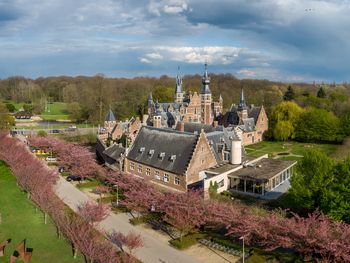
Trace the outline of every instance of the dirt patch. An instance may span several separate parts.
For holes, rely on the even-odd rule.
[[[184,251],[187,254],[194,257],[195,258],[204,263],[214,263],[212,262],[219,263],[231,263],[238,262],[239,258],[239,257],[229,254],[213,249],[209,249],[209,248],[205,246],[200,244],[197,244],[192,246],[188,249]]]
[[[205,263],[233,263],[238,261],[239,257],[229,254],[213,249],[211,249],[205,246],[200,244],[196,244],[185,250],[183,252],[195,258],[199,261]],[[171,238],[167,234],[162,231],[158,231],[151,228],[150,226],[144,224],[142,225],[138,225],[137,227],[148,233],[159,240],[163,240],[161,241],[167,243]]]

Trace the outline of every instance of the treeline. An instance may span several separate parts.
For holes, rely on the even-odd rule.
[[[319,87],[315,95],[305,91],[297,93],[293,88],[289,86],[283,97],[284,101],[271,108],[271,113],[269,117],[270,124],[269,131],[265,136],[269,138],[284,141],[292,139],[303,142],[341,143],[345,137],[350,135],[350,108],[349,91],[346,86],[330,87]]]
[[[291,179],[291,188],[285,197],[283,197],[285,206],[301,214],[306,214],[319,209],[326,214],[335,220],[350,223],[350,192],[349,188],[350,184],[350,157],[340,161],[336,162],[324,153],[316,150],[310,150],[305,153],[304,158],[298,163],[298,172]]]
[[[160,102],[173,101],[175,85],[175,77],[163,76],[159,78],[141,77],[131,79],[121,78],[107,78],[101,75],[91,77],[64,77],[66,76],[56,77],[39,78],[34,80],[21,77],[12,77],[0,81],[0,99],[30,104],[34,113],[41,113],[49,102],[63,102],[68,103],[68,111],[72,119],[79,121],[88,120],[94,123],[101,122],[110,107],[116,113],[118,119],[123,119],[137,115],[142,115],[146,109],[148,95],[152,92],[154,99]],[[269,111],[272,106],[277,104],[283,100],[283,95],[287,89],[287,84],[262,80],[240,80],[229,74],[211,74],[211,90],[216,101],[221,93],[224,100],[224,107],[227,111],[233,104],[239,102],[240,89],[244,88],[246,100],[248,104],[263,105]],[[201,87],[201,75],[196,75],[184,76],[183,83],[185,91],[199,92]],[[302,93],[316,94],[316,90],[313,85],[303,84],[293,84],[294,88]],[[345,85],[345,90],[350,90],[350,86]]]

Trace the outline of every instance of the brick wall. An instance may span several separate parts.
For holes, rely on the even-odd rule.
[[[125,171],[131,174],[142,177],[146,180],[148,180],[165,187],[181,191],[186,191],[186,176],[182,175],[178,175],[162,170],[136,162],[128,159],[125,163]],[[167,175],[169,179],[168,181],[164,180]],[[178,182],[179,184],[175,183]]]
[[[199,179],[199,172],[214,166],[217,164],[214,154],[212,152],[206,137],[203,131],[200,135],[195,149],[191,160],[188,167],[187,174],[187,184],[190,184],[198,181]]]

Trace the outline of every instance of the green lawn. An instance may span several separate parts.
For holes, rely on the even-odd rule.
[[[27,242],[27,247],[33,248],[33,255],[31,263],[39,263],[46,262],[55,263],[84,262],[80,254],[77,259],[73,259],[72,255],[71,248],[67,241],[56,237],[56,229],[53,224],[49,223],[45,226],[43,219],[43,214],[35,209],[31,202],[27,200],[26,195],[17,188],[15,179],[3,162],[0,162],[0,191],[1,195],[0,202],[0,212],[1,216],[0,231],[0,242],[10,238],[13,240],[5,251],[6,261],[2,258],[0,262],[8,262],[9,255],[14,251],[21,240],[26,238]]]
[[[50,126],[46,125],[26,126],[16,126],[17,129],[20,130],[24,129],[25,130],[41,129],[43,130],[48,129],[48,127],[51,129],[66,129],[70,127],[71,125],[75,125],[78,128],[95,128],[95,132],[96,131],[98,130],[98,126],[89,123],[87,124],[83,123],[79,124],[72,123],[70,124],[54,125],[50,125],[50,122],[49,125]],[[54,116],[58,116],[56,115],[51,115]]]
[[[42,113],[40,116],[43,120],[67,120],[69,119],[69,115],[67,112],[67,103],[58,102],[55,102],[48,104],[48,108],[47,111],[43,112]]]
[[[14,105],[17,111],[18,110],[22,108],[24,103],[17,103],[13,101],[7,100],[3,101],[4,104],[10,103]]]
[[[324,152],[328,155],[332,155],[340,146],[339,145],[329,144],[300,143],[293,141],[289,142],[267,141],[263,141],[253,145],[249,145],[245,147],[248,156],[260,156],[264,154],[269,154],[269,157],[287,160],[299,160],[303,156],[305,151],[309,149],[318,149]]]

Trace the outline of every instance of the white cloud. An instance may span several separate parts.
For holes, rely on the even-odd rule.
[[[199,63],[203,63],[206,61],[211,64],[231,64],[243,49],[242,48],[226,46],[216,46],[194,47],[188,46],[180,47],[159,46],[153,48],[164,57],[165,57],[169,60],[178,61],[194,64]]]
[[[152,14],[157,16],[161,16],[164,12],[164,14],[173,15],[179,14],[188,10],[188,5],[186,1],[187,0],[151,0],[148,6],[148,11]]]
[[[149,59],[142,57],[139,58],[139,59],[141,63],[149,64],[152,63]]]
[[[145,55],[147,58],[157,60],[162,60],[163,58],[163,56],[161,54],[157,53],[149,53]]]
[[[254,70],[242,69],[237,72],[237,73],[242,76],[244,77],[248,77],[251,78],[256,76],[257,74]]]

